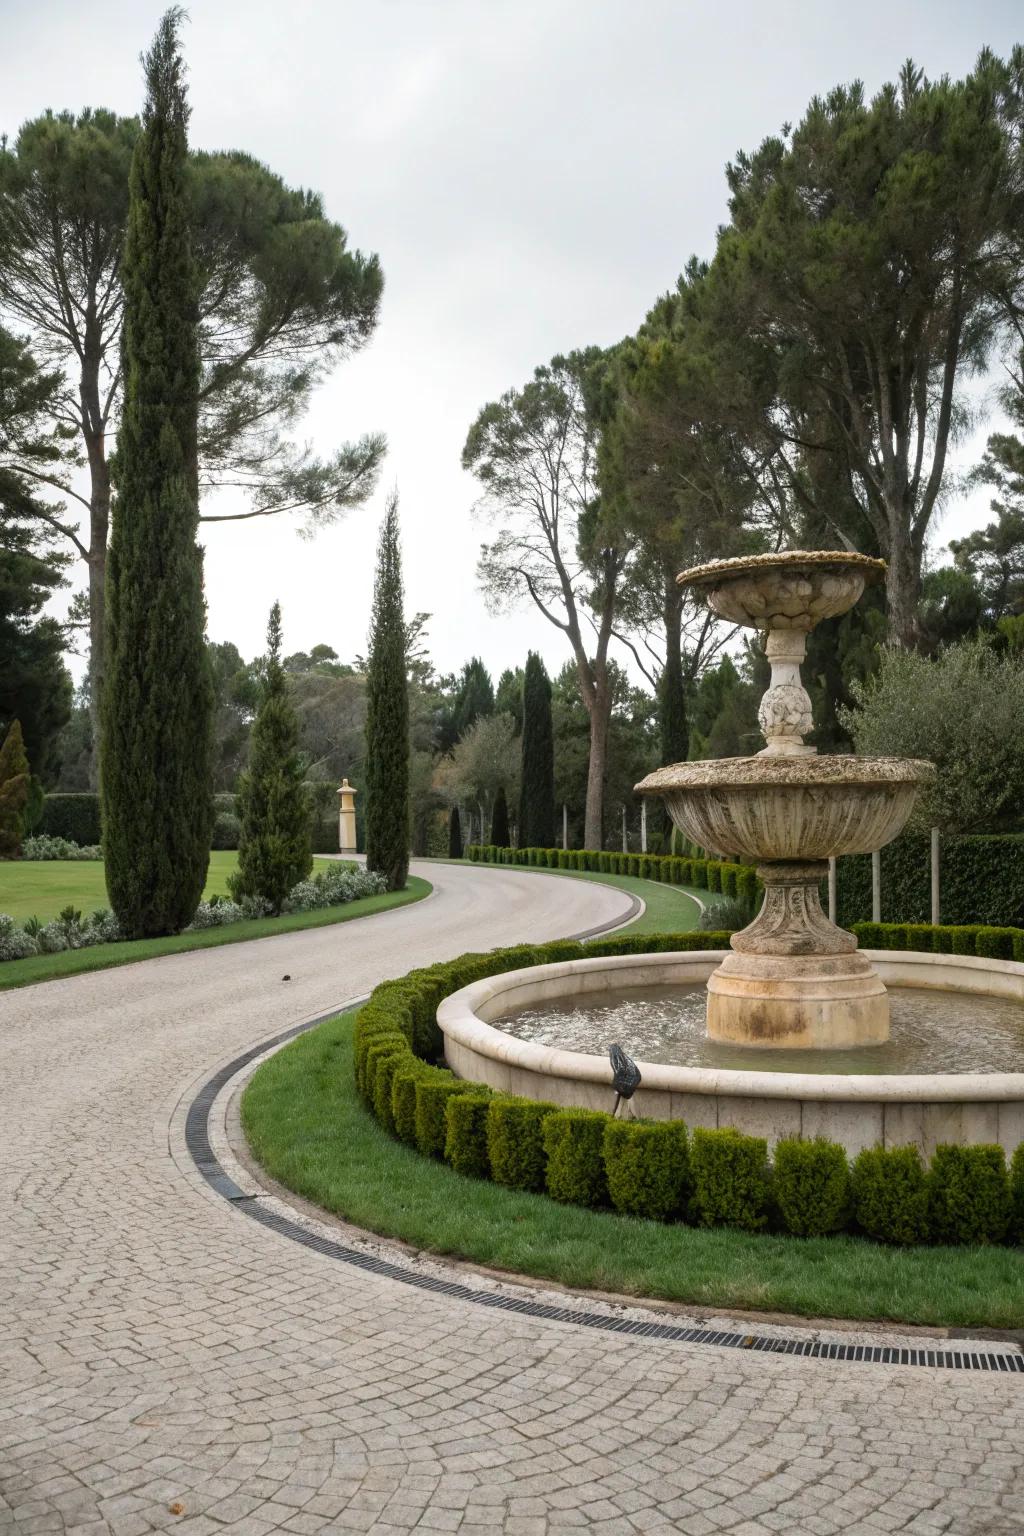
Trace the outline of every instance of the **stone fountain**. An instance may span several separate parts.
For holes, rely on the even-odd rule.
[[[767,746],[753,756],[674,764],[652,773],[636,787],[640,793],[662,797],[675,824],[688,838],[715,855],[755,864],[766,893],[755,921],[731,938],[732,951],[708,979],[707,1030],[709,1038],[752,1046],[838,1048],[879,1044],[889,1038],[889,1001],[885,986],[852,934],[836,926],[822,910],[819,893],[829,857],[876,851],[896,837],[906,823],[919,787],[933,778],[933,765],[919,760],[819,754],[804,738],[812,728],[811,702],[799,676],[808,635],[821,620],[846,613],[860,598],[867,583],[884,574],[885,562],[853,553],[796,551],[714,562],[682,573],[679,584],[699,590],[718,617],[761,632],[772,673],[758,716]]]

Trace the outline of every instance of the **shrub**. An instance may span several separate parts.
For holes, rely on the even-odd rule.
[[[445,1121],[446,1127],[444,1157],[454,1170],[468,1176],[484,1178],[489,1177],[490,1167],[487,1146],[487,1123],[488,1107],[493,1094],[484,1086],[473,1086],[472,1090],[450,1096],[445,1103]]]
[[[1013,961],[1015,929],[1007,927],[980,926],[975,935],[975,952],[978,956]]]
[[[850,1173],[845,1151],[841,1146],[821,1138],[810,1140],[787,1138],[779,1141],[775,1148],[773,1164],[773,1196],[785,1229],[794,1236],[817,1237],[841,1230],[848,1218],[850,1202]]]
[[[614,1208],[621,1213],[662,1221],[684,1213],[689,1187],[688,1135],[682,1121],[612,1120],[605,1125],[603,1152],[609,1197]]]
[[[603,1157],[604,1134],[611,1117],[607,1113],[584,1109],[555,1110],[543,1123],[543,1140],[547,1160],[546,1191],[557,1201],[591,1207],[605,1205],[608,1201],[608,1189]]]
[[[375,1117],[385,1130],[393,1135],[395,1129],[392,1106],[393,1079],[396,1072],[407,1063],[410,1053],[404,1040],[400,1043],[395,1043],[389,1048],[382,1045],[377,1048],[378,1054],[371,1052],[372,1068],[372,1106]]]
[[[517,1097],[496,1097],[489,1103],[487,1115],[487,1144],[491,1175],[495,1182],[506,1187],[535,1192],[544,1190],[546,1158],[543,1137],[543,1123],[548,1116],[555,1112],[555,1106]]]
[[[408,1052],[408,1047],[404,1039],[399,1035],[379,1037],[369,1047],[366,1054],[364,1070],[364,1096],[367,1103],[376,1113],[377,1109],[376,1086],[377,1070],[386,1058],[397,1057],[404,1059]],[[388,1106],[388,1121],[390,1121],[390,1100]],[[392,1129],[391,1124],[385,1124],[386,1129]]]
[[[854,1160],[851,1177],[853,1212],[857,1225],[869,1236],[879,1242],[896,1245],[910,1245],[925,1241],[928,1234],[928,1195],[927,1178],[918,1148],[911,1146],[886,1148],[880,1146],[862,1150]]]
[[[46,795],[40,820],[35,830],[37,834],[63,838],[82,846],[98,845],[101,841],[101,825],[98,793],[58,793]]]
[[[936,1148],[928,1175],[928,1211],[930,1234],[935,1242],[951,1244],[991,1244],[1004,1241],[1010,1220],[1010,1189],[1003,1150],[999,1145],[956,1146],[943,1144]]]
[[[415,1085],[415,1127],[416,1147],[425,1155],[440,1158],[444,1155],[446,1136],[445,1108],[447,1099],[452,1095],[466,1092],[466,1084],[443,1068],[432,1068],[423,1074]]]
[[[1010,1167],[1011,1206],[1010,1237],[1012,1241],[1024,1246],[1024,1142],[1020,1142],[1012,1157]]]
[[[44,833],[25,838],[22,848],[22,856],[24,860],[35,861],[100,860],[102,856],[102,848],[98,845],[81,846],[62,837],[54,837]]]
[[[698,922],[698,930],[703,931],[723,931],[732,932],[746,927],[749,921],[749,913],[737,899],[721,899],[717,901],[707,903],[701,912]]]
[[[415,1114],[416,1108],[416,1088],[419,1081],[434,1069],[416,1058],[409,1052],[401,1064],[396,1065],[392,1075],[392,1094],[391,1109],[394,1134],[407,1145],[416,1146]]]
[[[39,953],[39,947],[36,938],[17,925],[12,917],[6,914],[0,914],[0,962],[25,958]]]
[[[722,1225],[752,1231],[760,1230],[766,1224],[769,1189],[769,1176],[766,1139],[745,1135],[732,1128],[715,1129],[695,1128],[692,1134],[690,1160],[695,1212],[701,1225],[708,1226]]]
[[[214,822],[211,841],[211,848],[218,850],[238,850],[241,824],[237,815],[230,811],[222,811],[217,813]]]
[[[973,955],[975,951],[975,929],[967,927],[953,927],[951,931],[952,943],[952,953],[956,955]]]
[[[196,931],[229,924],[242,920],[245,915],[241,906],[229,899],[213,897],[208,901],[200,901],[189,925],[189,930]]]

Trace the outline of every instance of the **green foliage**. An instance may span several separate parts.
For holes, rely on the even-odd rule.
[[[875,1241],[903,1246],[924,1242],[928,1235],[928,1188],[927,1177],[918,1148],[911,1146],[886,1148],[879,1146],[862,1150],[855,1158],[851,1173],[851,1186],[854,1217],[858,1227]]]
[[[25,815],[29,800],[30,783],[29,764],[25,752],[20,723],[15,719],[8,729],[0,751],[0,858],[11,859],[20,855],[25,826]]]
[[[410,1052],[403,1065],[395,1067],[392,1076],[392,1119],[395,1135],[409,1146],[416,1146],[416,1090],[418,1082],[427,1074],[434,1070],[425,1063],[413,1057]]]
[[[1011,1215],[1011,1198],[1004,1153],[999,1145],[955,1146],[942,1144],[935,1149],[928,1175],[928,1217],[931,1238],[936,1242],[954,1244],[985,1244],[1002,1242],[1006,1235]]]
[[[910,950],[943,954],[972,955],[990,958],[1024,961],[1024,928],[996,928],[983,925],[949,925],[935,926],[924,924],[856,923],[851,926],[861,948],[880,950]]]
[[[1024,834],[993,835],[943,836],[940,841],[940,897],[943,922],[950,925],[1024,925]],[[889,922],[926,924],[931,916],[929,837],[907,832],[881,851],[882,917]],[[853,855],[838,860],[837,896],[840,921],[847,927],[871,916],[871,856]]]
[[[608,1190],[603,1154],[605,1129],[612,1118],[606,1113],[584,1109],[565,1109],[552,1112],[543,1122],[543,1141],[547,1161],[546,1190],[553,1198],[561,1202],[591,1207],[599,1207],[608,1203]]]
[[[935,826],[951,834],[997,831],[1007,813],[1015,813],[1024,798],[1024,671],[1015,655],[997,653],[984,639],[976,638],[946,647],[936,658],[928,659],[916,652],[891,648],[883,651],[877,675],[853,689],[857,707],[843,717],[858,752],[928,759],[937,765],[936,783],[921,790],[911,820],[916,828]]]
[[[82,792],[78,793],[52,793],[46,795],[40,821],[36,830],[41,835],[60,837],[84,846],[98,844],[101,838],[101,823],[99,795],[94,793]]]
[[[507,798],[504,787],[500,785],[495,796],[492,812],[491,833],[491,845],[503,849],[508,849],[510,845]]]
[[[228,882],[235,901],[252,896],[266,902],[274,915],[279,914],[291,887],[308,876],[312,868],[309,801],[304,782],[304,766],[298,750],[298,720],[289,696],[281,658],[282,641],[280,604],[275,603],[270,614],[260,702],[251,733],[249,767],[240,779],[237,802],[240,827],[238,871]]]
[[[678,1217],[685,1212],[689,1188],[688,1134],[682,1121],[611,1120],[605,1125],[603,1152],[609,1197],[613,1208],[622,1213],[661,1222]]]
[[[394,1075],[408,1063],[409,1049],[404,1041],[394,1042],[389,1045],[382,1042],[370,1050],[367,1060],[367,1079],[374,1115],[385,1130],[393,1134],[395,1129],[392,1104]]]
[[[365,804],[366,867],[384,876],[389,890],[403,889],[408,876],[410,817],[409,790],[409,707],[407,677],[407,632],[403,609],[403,591],[397,493],[389,495],[379,537],[371,625],[367,680]]]
[[[1018,1146],[1012,1156],[1009,1172],[1011,1195],[1010,1239],[1024,1247],[1024,1140]]]
[[[522,848],[549,847],[555,842],[554,748],[550,681],[542,660],[538,654],[531,651],[528,656],[523,678],[522,707],[523,718],[521,779],[519,813],[518,842]]]
[[[555,1106],[520,1098],[501,1096],[490,1101],[487,1114],[487,1146],[491,1175],[495,1182],[506,1187],[539,1193],[545,1188],[546,1157],[543,1130],[545,1119],[555,1112]]]
[[[850,1173],[845,1152],[841,1146],[821,1138],[810,1140],[787,1138],[779,1141],[774,1150],[772,1188],[773,1196],[785,1229],[797,1237],[817,1237],[841,1230],[847,1222],[850,1203]]]
[[[445,1132],[444,1159],[458,1172],[471,1177],[487,1178],[490,1173],[487,1139],[488,1106],[492,1097],[489,1089],[475,1085],[469,1090],[450,1097],[445,1102]]]
[[[143,127],[132,158],[127,230],[120,272],[124,293],[123,347],[124,403],[118,439],[116,504],[107,567],[107,671],[102,704],[101,783],[105,872],[110,903],[125,934],[134,939],[178,932],[191,920],[206,881],[212,825],[211,785],[212,691],[205,646],[201,551],[198,547],[198,397],[200,372],[197,327],[198,275],[191,247],[186,135],[188,114],[177,35],[179,13],[166,13],[145,63],[148,90]]]
[[[466,1084],[443,1069],[435,1068],[419,1077],[415,1090],[415,1126],[416,1146],[421,1153],[438,1158],[444,1157],[447,1129],[445,1115],[447,1098],[466,1092]]]
[[[702,1226],[720,1225],[754,1231],[762,1229],[767,1221],[770,1184],[766,1142],[764,1138],[744,1135],[732,1128],[714,1130],[698,1127],[691,1134],[690,1157],[694,1209],[698,1220]]]
[[[449,816],[449,826],[448,857],[452,859],[461,859],[463,855],[463,847],[461,829],[460,809],[456,806],[451,809]]]

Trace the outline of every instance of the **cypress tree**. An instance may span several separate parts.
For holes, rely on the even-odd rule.
[[[116,496],[107,571],[107,678],[102,709],[101,784],[105,870],[108,896],[124,932],[135,938],[177,932],[189,922],[202,893],[208,865],[212,821],[211,750],[213,699],[205,648],[201,553],[196,542],[198,518],[197,425],[200,366],[197,339],[197,274],[191,251],[187,175],[187,107],[178,38],[181,11],[167,11],[144,63],[148,96],[130,173],[128,221],[121,270],[124,298],[122,342],[124,401],[116,459]]]
[[[528,657],[524,674],[523,695],[522,767],[519,824],[519,847],[552,847],[555,843],[554,753],[551,702],[551,686],[542,659],[532,651]]]
[[[30,792],[30,774],[20,723],[16,718],[10,726],[0,751],[0,858],[11,859],[20,856]]]
[[[288,694],[286,676],[281,659],[282,645],[280,604],[275,602],[269,617],[263,683],[259,707],[252,729],[248,770],[241,776],[236,802],[240,825],[238,870],[228,881],[234,899],[261,898],[276,916],[291,888],[311,873],[310,806],[304,783],[304,766],[298,750],[299,722]]]
[[[371,622],[367,683],[365,831],[367,868],[384,876],[389,891],[405,888],[408,873],[410,826],[409,770],[409,713],[407,683],[407,631],[404,618],[397,491],[388,498],[378,544],[377,567]]]
[[[463,855],[463,849],[460,814],[457,806],[451,809],[449,821],[449,838],[448,857],[452,859],[461,859]]]
[[[492,813],[492,819],[490,841],[492,846],[505,848],[510,846],[507,799],[504,787],[500,786],[496,793]]]

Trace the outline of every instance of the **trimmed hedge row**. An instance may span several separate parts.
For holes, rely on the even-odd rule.
[[[946,923],[1024,924],[1024,835],[1020,834],[943,836],[940,845],[940,884],[941,914]],[[881,850],[882,917],[888,920],[927,921],[931,912],[930,871],[930,841],[927,835],[905,833]],[[837,867],[837,899],[839,919],[845,925],[871,917],[871,855],[856,855],[840,858]]]
[[[975,956],[1024,962],[1024,929],[983,925],[947,925],[879,923],[854,923],[852,929],[862,949],[901,950]]]
[[[59,837],[83,846],[98,845],[101,841],[101,820],[98,794],[89,792],[76,793],[52,793],[45,796],[41,817],[35,831],[48,836]]]
[[[699,857],[674,857],[650,854],[626,854],[608,851],[568,850],[553,848],[507,848],[490,845],[468,845],[464,856],[473,862],[627,875],[669,884],[695,887],[738,900],[752,912],[761,899],[762,887],[753,868],[741,864]]]
[[[915,1147],[867,1149],[850,1163],[842,1146],[823,1140],[782,1139],[770,1162],[766,1140],[729,1129],[686,1128],[681,1121],[616,1120],[601,1111],[570,1109],[505,1094],[457,1078],[436,1062],[443,1045],[435,1014],[442,998],[476,980],[508,970],[591,956],[723,947],[727,934],[625,935],[582,944],[571,940],[466,955],[379,985],[357,1017],[354,1038],[356,1088],[385,1130],[426,1155],[445,1160],[462,1174],[571,1203],[653,1220],[782,1232],[807,1238],[851,1230],[888,1244],[1024,1242],[1024,1143],[1016,1151],[1008,1168],[1000,1146],[939,1146],[927,1169]]]

